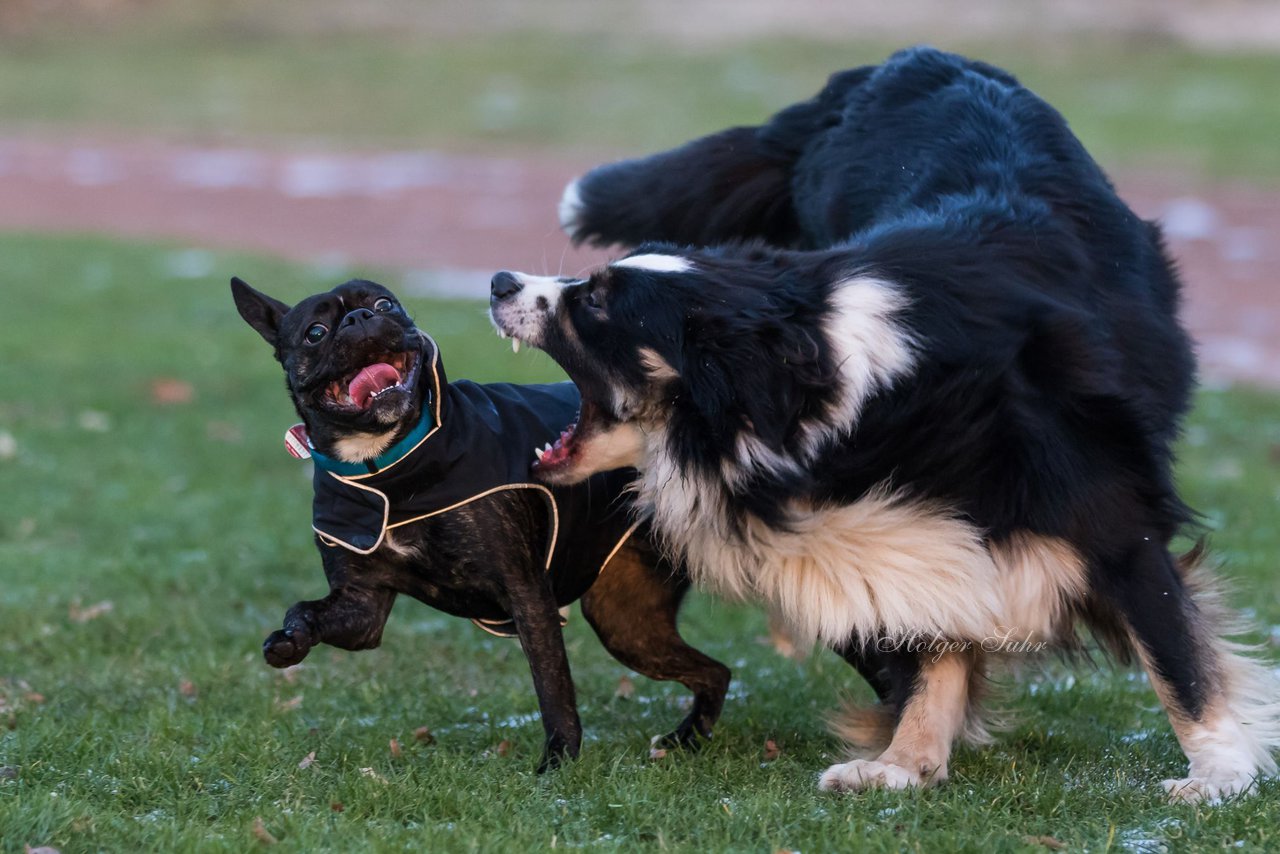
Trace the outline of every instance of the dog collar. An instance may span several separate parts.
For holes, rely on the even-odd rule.
[[[390,466],[403,459],[417,447],[435,425],[431,416],[430,400],[423,406],[423,415],[411,431],[403,438],[374,459],[358,463],[349,463],[326,456],[315,450],[307,439],[307,448],[314,463],[317,467],[334,474],[348,476],[375,473]]]

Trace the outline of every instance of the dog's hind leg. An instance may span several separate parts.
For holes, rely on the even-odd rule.
[[[1226,610],[1220,602],[1208,570],[1198,565],[1199,550],[1186,558],[1181,569],[1159,539],[1153,535],[1137,542],[1123,558],[1102,567],[1107,573],[1100,581],[1124,620],[1134,648],[1168,714],[1177,738],[1189,760],[1189,772],[1186,778],[1166,780],[1163,784],[1171,799],[1190,802],[1213,802],[1249,791],[1258,777],[1275,773],[1276,765],[1271,753],[1280,745],[1280,689],[1275,678],[1256,662],[1243,655],[1244,648],[1222,638],[1234,630]]]
[[[853,791],[876,787],[901,788],[927,785],[945,780],[952,745],[963,729],[967,712],[970,677],[976,665],[977,654],[970,649],[919,654],[919,670],[898,716],[892,739],[887,748],[875,760],[859,759],[831,766],[820,776],[819,789],[832,791]]]
[[[696,747],[700,738],[711,738],[713,727],[720,715],[731,674],[726,666],[688,645],[677,631],[677,612],[690,583],[683,573],[674,572],[668,564],[657,560],[648,545],[629,544],[612,559],[600,577],[581,600],[583,614],[609,652],[624,665],[654,680],[676,680],[691,690],[695,699],[687,716],[673,732],[655,741],[662,746]]]

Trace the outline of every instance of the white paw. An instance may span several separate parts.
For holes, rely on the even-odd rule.
[[[904,789],[923,785],[922,777],[919,773],[906,767],[878,761],[857,759],[843,764],[833,765],[822,774],[819,781],[819,789],[825,791],[856,791],[872,788]]]
[[[1171,802],[1197,804],[1202,803],[1211,805],[1220,803],[1224,798],[1251,793],[1254,789],[1254,777],[1242,775],[1237,775],[1219,778],[1193,777],[1166,780],[1161,783]]]

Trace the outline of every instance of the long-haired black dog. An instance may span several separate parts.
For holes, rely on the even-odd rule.
[[[1169,542],[1193,518],[1174,488],[1171,449],[1195,381],[1192,348],[1178,320],[1179,286],[1156,226],[1131,213],[1057,112],[1000,69],[929,49],[913,49],[880,64],[836,74],[816,98],[783,111],[761,127],[731,129],[652,157],[600,167],[565,190],[563,224],[576,239],[622,244],[661,239],[581,280],[500,273],[493,279],[490,315],[499,330],[545,350],[567,370],[583,392],[577,426],[541,460],[539,476],[548,483],[567,483],[618,465],[639,466],[638,504],[672,552],[687,560],[696,580],[734,595],[763,598],[786,617],[796,633],[834,647],[864,674],[883,701],[875,714],[851,712],[837,728],[853,742],[880,743],[879,756],[834,765],[821,776],[822,788],[904,787],[941,781],[956,738],[984,739],[976,696],[986,667],[999,654],[1070,642],[1083,624],[1117,654],[1142,660],[1190,763],[1188,777],[1164,782],[1172,797],[1198,802],[1243,792],[1274,769],[1280,722],[1275,679],[1226,639],[1226,615],[1196,554],[1176,558]]]

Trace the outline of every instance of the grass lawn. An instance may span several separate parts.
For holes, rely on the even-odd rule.
[[[217,14],[215,3],[170,4],[106,27],[56,23],[0,41],[0,112],[10,133],[24,127],[49,132],[69,128],[154,133],[199,139],[307,141],[312,144],[526,150],[643,152],[663,148],[732,124],[758,122],[781,107],[815,93],[833,70],[881,60],[904,43],[778,39],[731,45],[674,45],[619,32],[586,36],[552,28],[535,32],[478,29],[461,37],[408,26],[397,32],[348,29],[312,31],[303,17],[280,21],[267,14]],[[1010,39],[998,44],[939,44],[1005,65],[1062,111],[1091,152],[1109,168],[1176,169],[1205,176],[1280,181],[1280,99],[1273,96],[1280,76],[1280,55],[1196,52],[1164,41],[1083,40],[1027,43]]]
[[[325,583],[310,540],[307,466],[285,455],[280,436],[293,419],[268,349],[236,316],[225,281],[233,273],[287,300],[333,285],[336,277],[257,258],[215,255],[212,274],[194,277],[174,248],[13,236],[0,237],[7,299],[0,350],[0,793],[0,853],[43,844],[71,851],[189,850],[246,851],[273,837],[284,851],[632,849],[637,846],[691,850],[1046,850],[1029,838],[1049,836],[1075,849],[1280,848],[1280,784],[1267,783],[1258,797],[1212,809],[1165,805],[1156,781],[1182,773],[1183,758],[1145,680],[1107,668],[1047,662],[1007,685],[1017,722],[993,749],[958,752],[947,786],[923,792],[828,796],[815,791],[816,773],[838,755],[820,720],[844,692],[867,693],[847,667],[827,653],[796,665],[759,641],[765,625],[757,612],[696,597],[684,617],[695,644],[734,666],[735,680],[715,741],[699,755],[649,760],[647,739],[681,717],[684,690],[637,677],[631,699],[614,696],[627,671],[606,656],[579,616],[566,632],[588,738],[582,760],[541,779],[532,774],[542,738],[529,676],[519,647],[406,599],[395,608],[382,649],[358,654],[318,648],[301,668],[283,675],[262,663],[258,645],[293,601],[322,595]],[[1181,477],[1185,493],[1218,531],[1213,542],[1262,631],[1279,622],[1280,397],[1233,390],[1202,394],[1184,444]],[[557,369],[537,353],[514,356],[488,330],[479,305],[408,300],[420,323],[437,335],[453,378],[528,379],[553,377]],[[435,741],[416,741],[414,729],[426,726]],[[765,761],[770,738],[782,754]]]

